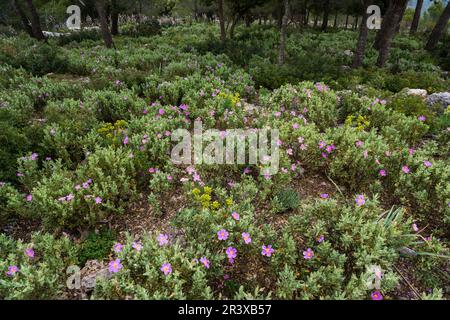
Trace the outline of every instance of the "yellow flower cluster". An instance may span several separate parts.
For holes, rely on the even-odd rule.
[[[114,135],[122,131],[127,126],[127,122],[124,120],[117,120],[114,125],[110,123],[105,124],[96,131],[101,135],[105,136],[110,139],[111,139],[115,136]]]
[[[237,107],[236,106],[240,101],[241,100],[240,95],[239,93],[235,93],[234,95],[230,93],[219,92],[219,97],[221,97],[225,99],[230,101],[233,107]]]
[[[213,189],[210,187],[206,186],[203,188],[203,192],[198,188],[194,188],[192,191],[193,197],[194,195],[194,200],[200,204],[201,204],[202,208],[206,209],[219,210],[221,206],[221,204],[216,200],[212,201],[212,197]],[[225,206],[230,208],[233,204],[233,202],[232,198],[228,198],[225,202]]]
[[[367,121],[364,116],[358,115],[358,116],[355,121],[355,116],[353,115],[349,115],[351,116],[348,116],[345,122],[346,125],[356,127],[356,128],[358,131],[362,131],[370,125],[370,121]]]

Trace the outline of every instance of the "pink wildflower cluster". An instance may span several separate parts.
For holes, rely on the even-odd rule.
[[[316,89],[320,92],[325,92],[329,90],[329,87],[328,86],[321,83],[317,83],[314,85]]]
[[[331,156],[332,152],[336,150],[336,146],[333,144],[329,145],[324,142],[325,141],[320,141],[318,146],[321,151],[322,149],[322,154],[321,154],[324,159],[327,159],[330,154]]]
[[[200,176],[194,167],[190,166],[187,169],[186,167],[186,172],[191,176],[193,181],[198,183],[200,186],[204,186],[204,184],[202,181]],[[182,180],[180,181],[184,182],[188,181],[188,178],[182,178]]]

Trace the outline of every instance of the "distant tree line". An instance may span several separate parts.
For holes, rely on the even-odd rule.
[[[89,18],[98,22],[106,47],[114,48],[113,36],[120,33],[119,15],[149,15],[157,17],[181,13],[196,21],[202,20],[217,21],[220,29],[220,38],[223,44],[234,38],[236,26],[241,23],[249,26],[254,23],[276,25],[280,31],[278,63],[284,65],[286,57],[286,34],[289,26],[300,28],[315,28],[326,33],[331,28],[360,29],[352,67],[357,68],[361,66],[367,45],[369,30],[366,22],[368,18],[367,8],[372,4],[380,7],[382,15],[381,29],[377,31],[373,47],[379,51],[377,65],[383,67],[387,60],[393,38],[400,31],[402,22],[408,20],[409,33],[413,35],[417,33],[422,19],[434,19],[434,26],[428,36],[425,47],[429,51],[434,50],[448,29],[450,14],[450,0],[435,0],[425,15],[421,14],[425,0],[417,0],[415,8],[408,8],[408,0],[238,0],[132,0],[128,1],[116,0],[61,0],[57,1],[41,0],[5,0],[0,5],[0,24],[8,24],[8,17],[12,15],[20,21],[23,30],[32,37],[42,41],[46,40],[42,29],[40,11],[47,11],[56,5],[60,13],[65,14],[65,8],[72,4],[80,5],[82,22]]]

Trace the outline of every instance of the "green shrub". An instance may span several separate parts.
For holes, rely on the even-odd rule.
[[[34,233],[29,243],[25,243],[21,241],[16,241],[0,233],[0,298],[10,300],[56,299],[61,298],[61,294],[66,284],[66,268],[71,265],[76,265],[77,261],[77,248],[65,237],[58,239],[49,234]],[[7,275],[10,266],[16,266],[19,270],[11,275]],[[30,249],[34,250],[33,257],[28,256],[24,250]]]
[[[102,260],[106,258],[110,252],[111,248],[115,242],[116,236],[113,232],[109,230],[104,229],[97,232],[91,232],[84,241],[80,245],[79,259],[80,265],[84,265],[88,260]]]
[[[282,212],[295,209],[300,205],[300,201],[298,193],[294,190],[290,188],[288,188],[277,193],[274,199],[273,200],[277,205],[280,211]]]

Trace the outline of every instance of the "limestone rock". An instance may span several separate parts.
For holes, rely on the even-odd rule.
[[[406,94],[409,95],[413,95],[417,96],[426,97],[427,95],[428,94],[426,90],[422,89],[406,89]]]
[[[438,107],[441,112],[445,112],[445,111],[448,107],[450,104],[450,92],[442,92],[440,93],[436,93],[432,94],[427,97],[426,101],[429,106]]]
[[[81,285],[84,290],[88,291],[93,290],[96,284],[97,279],[102,278],[107,279],[111,277],[110,273],[107,266],[105,266],[103,262],[100,262],[96,260],[88,260],[85,265],[81,270]]]

